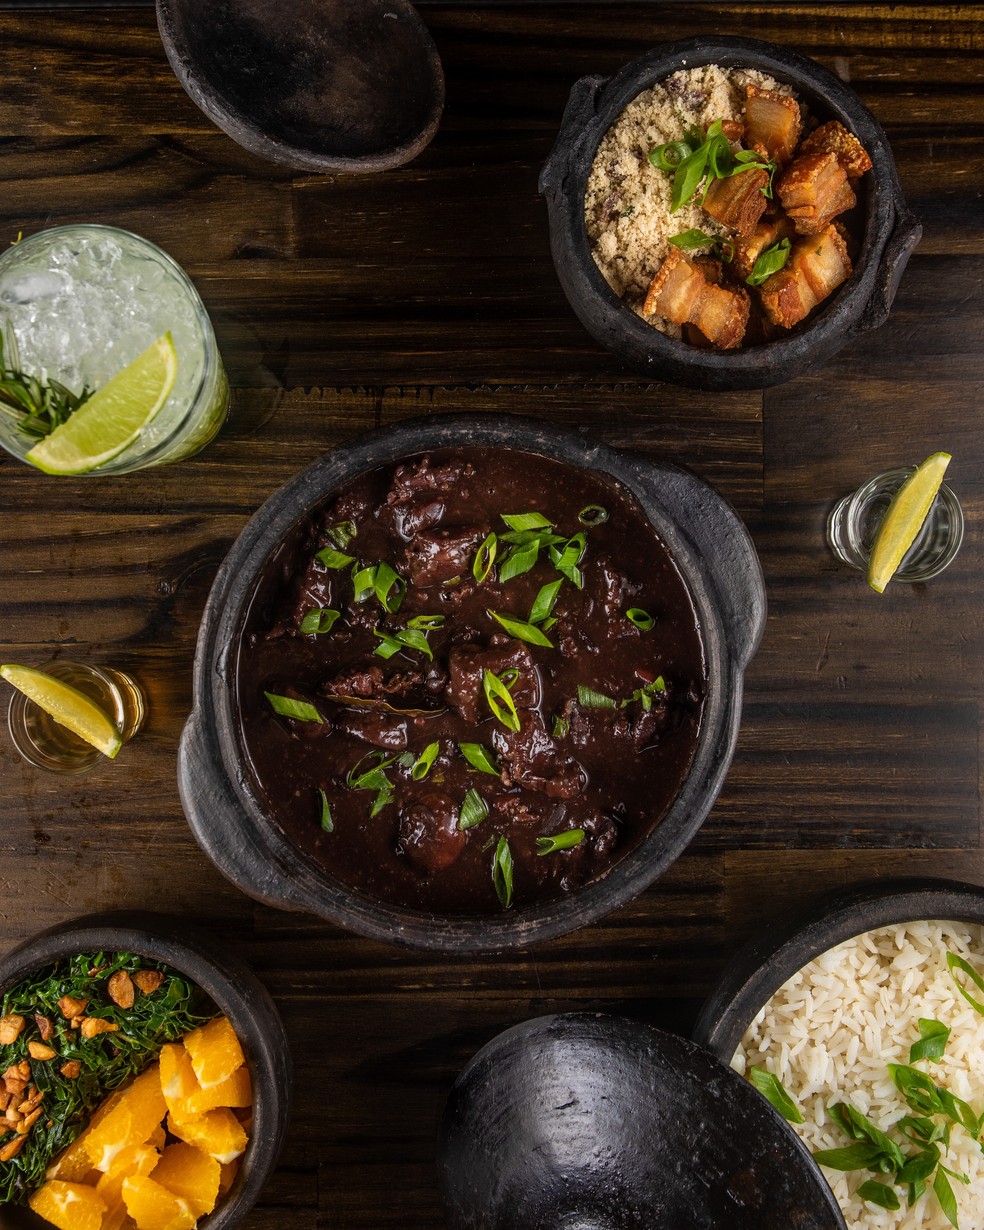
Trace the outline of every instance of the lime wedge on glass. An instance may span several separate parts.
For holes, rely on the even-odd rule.
[[[177,357],[172,338],[169,331],[153,343],[146,351],[94,393],[85,404],[26,454],[27,460],[48,474],[68,475],[90,471],[110,460],[132,443],[163,407],[173,388],[177,370]]]
[[[932,455],[919,465],[894,496],[879,527],[872,546],[867,571],[868,584],[877,592],[881,593],[892,578],[922,527],[935,500],[951,457],[948,453],[941,452]]]
[[[15,665],[1,665],[0,676],[21,692],[59,723],[108,757],[114,758],[123,744],[119,730],[106,712],[80,691],[61,680],[36,669]]]

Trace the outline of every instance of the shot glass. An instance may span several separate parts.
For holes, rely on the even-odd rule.
[[[22,756],[34,766],[64,775],[84,774],[106,759],[103,754],[57,721],[21,692],[13,691],[8,710],[8,726],[13,743]],[[125,743],[140,729],[145,715],[144,697],[139,685],[128,675],[120,671],[69,660],[59,659],[46,664],[40,669],[72,686],[97,703],[113,721]]]
[[[879,527],[895,494],[916,468],[909,466],[884,471],[838,502],[831,511],[827,524],[827,542],[836,558],[855,569],[866,571],[872,546]],[[951,489],[943,483],[923,525],[894,575],[894,580],[911,583],[924,582],[940,574],[956,556],[964,536],[964,518],[960,504]]]

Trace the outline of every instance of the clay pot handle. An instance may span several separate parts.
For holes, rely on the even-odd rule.
[[[545,196],[555,194],[561,190],[569,168],[572,153],[576,146],[578,136],[595,115],[598,96],[610,78],[599,75],[588,75],[577,80],[571,89],[565,108],[557,139],[541,171],[538,184],[539,194]]]
[[[901,278],[911,255],[922,237],[922,224],[908,211],[901,194],[901,189],[897,186],[895,205],[895,223],[879,265],[876,286],[855,330],[857,334],[882,325],[888,319]]]

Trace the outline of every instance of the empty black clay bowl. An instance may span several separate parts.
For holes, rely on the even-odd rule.
[[[703,1006],[693,1034],[696,1041],[728,1065],[757,1013],[790,977],[815,958],[839,944],[873,929],[921,920],[965,922],[984,925],[984,889],[957,882],[927,879],[906,879],[863,885],[828,897],[806,912],[797,912],[769,930],[768,935],[743,947],[732,959],[725,974]]]
[[[697,37],[655,48],[608,79],[596,75],[583,78],[573,86],[556,143],[541,173],[539,189],[547,201],[552,254],[557,272],[571,306],[593,337],[627,365],[656,379],[707,390],[761,388],[785,382],[830,357],[858,335],[883,323],[888,317],[901,274],[922,232],[905,205],[894,161],[883,129],[851,89],[819,64],[773,44],[743,37]],[[852,275],[819,312],[782,338],[760,345],[726,351],[698,348],[664,335],[623,304],[594,263],[585,222],[584,195],[595,155],[602,139],[633,98],[678,70],[707,64],[758,69],[793,87],[821,122],[837,118],[861,140],[874,165],[862,181],[865,213],[863,241]]]
[[[289,1122],[292,1091],[292,1066],[285,1033],[277,1010],[265,987],[242,961],[206,934],[170,918],[154,914],[131,912],[84,917],[62,924],[26,942],[0,960],[0,992],[5,992],[26,976],[81,952],[128,952],[170,965],[203,991],[231,1023],[243,1047],[252,1080],[253,1116],[249,1141],[231,1190],[220,1200],[214,1212],[198,1221],[199,1230],[233,1230],[249,1212],[277,1164]],[[7,1230],[40,1230],[51,1225],[25,1207],[5,1205],[0,1212],[0,1224]]]
[[[454,952],[488,951],[550,939],[604,916],[651,884],[682,852],[703,822],[723,783],[736,744],[745,669],[758,644],[765,618],[764,584],[754,547],[736,514],[705,482],[679,468],[593,443],[576,434],[529,419],[500,416],[457,416],[410,421],[362,438],[326,454],[276,493],[250,521],[219,570],[203,617],[195,664],[194,708],[182,736],[178,777],[183,806],[195,836],[217,867],[246,893],[276,907],[312,912],[375,939]],[[670,551],[691,594],[698,615],[707,666],[707,696],[699,740],[690,771],[664,818],[644,840],[601,876],[564,896],[490,915],[438,915],[373,901],[340,883],[303,854],[268,817],[245,762],[237,724],[235,689],[237,653],[244,619],[264,567],[293,528],[329,496],[355,477],[433,450],[466,446],[499,448],[547,457],[615,479],[633,496]]]
[[[191,98],[218,127],[251,152],[277,163],[309,171],[327,173],[374,172],[400,166],[417,156],[435,135],[444,105],[444,75],[435,45],[414,7],[406,0],[293,0],[287,6],[274,0],[157,0],[158,28],[173,71]]]
[[[690,1041],[629,1020],[599,1015],[569,1014],[534,1019],[501,1033],[475,1055],[455,1082],[445,1110],[438,1145],[439,1178],[449,1230],[753,1230],[844,1230],[844,1222],[829,1187],[794,1132],[749,1084]]]

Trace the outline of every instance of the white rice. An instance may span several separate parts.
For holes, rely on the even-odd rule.
[[[829,950],[796,973],[762,1009],[746,1033],[731,1063],[742,1075],[753,1065],[773,1073],[799,1105],[807,1122],[793,1126],[811,1150],[843,1147],[852,1143],[829,1117],[828,1107],[847,1101],[911,1153],[916,1149],[891,1128],[911,1111],[896,1089],[887,1070],[887,1063],[908,1064],[909,1048],[919,1037],[918,1018],[939,1020],[952,1030],[942,1060],[914,1065],[980,1113],[984,1108],[984,1019],[961,997],[946,963],[947,951],[959,954],[984,973],[984,928],[960,923],[923,921],[871,931]],[[854,1194],[865,1180],[891,1181],[890,1177],[865,1171],[842,1172],[823,1169],[852,1230],[952,1230],[931,1188],[908,1209],[905,1186],[894,1188],[903,1206],[899,1211],[883,1210]],[[958,1204],[960,1230],[984,1229],[984,1153],[963,1128],[954,1125],[944,1165],[970,1179],[969,1187],[950,1179]]]

